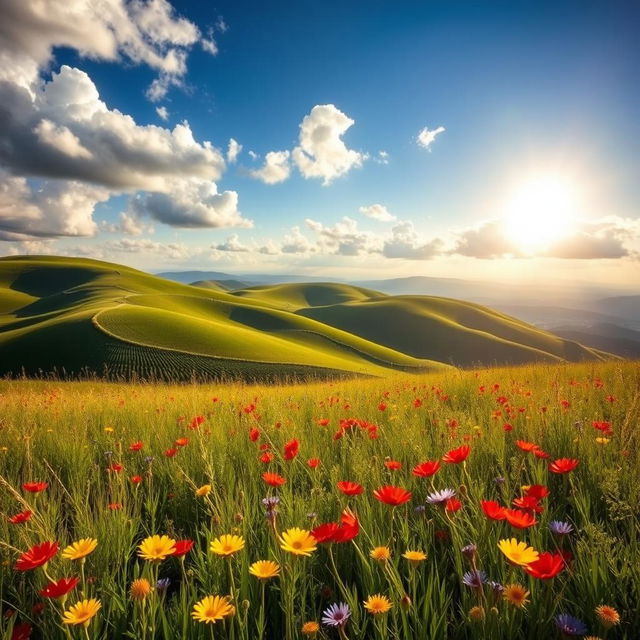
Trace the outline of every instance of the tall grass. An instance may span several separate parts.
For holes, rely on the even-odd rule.
[[[0,383],[0,594],[3,612],[0,637],[11,638],[15,624],[30,622],[34,638],[173,639],[299,639],[304,621],[320,621],[321,611],[333,602],[346,602],[353,612],[343,631],[347,638],[518,639],[560,638],[553,616],[565,612],[584,620],[593,636],[605,636],[594,610],[603,603],[615,607],[623,620],[606,634],[606,638],[635,638],[640,624],[639,462],[640,368],[634,363],[551,365],[287,386],[122,384],[93,382],[7,381]],[[63,546],[87,536],[98,540],[97,550],[86,558],[79,586],[66,598],[65,609],[82,598],[97,597],[103,606],[87,628],[61,625],[63,603],[37,595],[47,582],[42,568],[20,573],[13,568],[20,553],[47,539]],[[337,522],[346,506],[357,514],[361,533],[350,542],[319,546],[309,558],[294,557],[281,549],[275,534],[294,526],[309,530],[325,522]],[[498,549],[498,540],[515,537],[542,551],[556,551],[560,545],[573,556],[565,570],[551,580],[537,580],[509,564]],[[479,501],[496,500],[507,507],[531,483],[550,487],[536,526],[520,530],[485,517]],[[463,573],[473,568],[460,549],[471,542],[478,546],[475,565],[500,584],[521,583],[530,593],[530,603],[523,610],[484,589],[463,586]],[[137,545],[153,533],[196,542],[183,561],[171,557],[155,565],[138,558]],[[206,595],[232,595],[237,615],[209,626],[191,619],[192,606]],[[464,464],[444,464],[432,478],[418,478],[410,472],[420,461],[435,460],[464,443],[472,448]],[[578,458],[579,466],[567,475],[550,473],[547,461],[518,449],[515,440],[531,441],[552,458]],[[243,536],[246,548],[226,560],[209,552],[210,541],[226,532]],[[155,590],[142,604],[130,599],[130,582],[139,577],[171,579],[167,591]],[[372,491],[383,485],[400,485],[413,493],[411,502],[394,508],[373,499]],[[454,488],[463,508],[451,513],[424,502],[429,492]],[[252,561],[269,559],[282,565],[280,576],[262,583],[247,572]],[[80,564],[55,555],[46,568],[51,578],[81,576]],[[361,603],[374,593],[386,594],[394,605],[389,613],[375,619]],[[561,542],[547,527],[552,520],[569,521],[576,530]],[[357,481],[365,487],[363,495],[347,498],[335,486],[339,480]],[[265,516],[262,497],[279,495],[275,528]],[[263,471],[280,473],[287,482],[276,490],[264,484]],[[301,451],[292,461],[283,460],[283,445],[296,437]],[[414,568],[402,555],[406,550],[423,550],[428,558]],[[390,547],[391,559],[384,564],[369,558],[372,547]],[[350,418],[377,425],[377,430],[356,427],[340,430],[340,420]],[[37,495],[22,490],[22,483],[46,480],[50,487]],[[610,421],[613,434],[605,444],[592,421]],[[25,524],[11,524],[7,518],[26,509],[34,513]],[[260,446],[269,445],[274,461],[262,463]],[[319,637],[338,638],[338,631],[323,625]],[[208,483],[213,488],[207,496],[195,496],[196,489]],[[403,463],[397,471],[384,466],[388,458]],[[139,452],[128,450],[136,440],[145,443]],[[255,443],[248,437],[252,428],[261,432]],[[312,457],[321,459],[316,469],[306,463]],[[189,444],[178,447],[174,441],[185,436]],[[112,464],[124,466],[121,472],[106,470]]]

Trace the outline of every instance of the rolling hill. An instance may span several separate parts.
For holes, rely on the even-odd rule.
[[[442,298],[419,296],[388,296],[373,290],[336,283],[299,283],[257,286],[230,292],[212,282],[198,282],[195,286],[167,280],[125,266],[92,260],[55,257],[0,258],[0,375],[86,374],[179,380],[220,378],[271,379],[355,375],[384,376],[394,371],[418,372],[440,370],[452,364],[459,365],[602,359],[603,353],[579,345],[478,305]]]

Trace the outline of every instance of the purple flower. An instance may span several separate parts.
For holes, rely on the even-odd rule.
[[[479,589],[487,580],[487,574],[483,571],[474,570],[465,573],[463,577],[463,584],[469,587]]]
[[[462,554],[466,557],[471,560],[475,557],[477,550],[477,546],[472,543],[465,546],[461,549]]]
[[[549,528],[551,532],[557,535],[567,535],[573,532],[574,528],[571,524],[567,522],[557,521],[553,521],[549,523]]]
[[[322,621],[324,625],[335,627],[341,627],[345,625],[351,614],[348,604],[342,602],[338,604],[336,602],[323,611],[322,616]]]
[[[492,591],[496,596],[500,596],[504,591],[504,587],[501,583],[494,581],[489,581],[488,580],[487,585]]]
[[[573,636],[584,636],[588,631],[587,626],[580,620],[566,613],[561,613],[555,617],[555,623],[559,630],[566,635]]]
[[[455,496],[455,490],[447,488],[440,491],[433,492],[427,497],[426,502],[430,504],[437,505],[442,505]]]
[[[426,509],[425,505],[417,505],[414,510],[417,514],[422,515],[425,513]]]
[[[171,580],[168,578],[162,578],[157,581],[156,585],[156,589],[160,592],[165,592],[168,588],[170,584]]]
[[[503,477],[496,477],[494,480],[495,484],[499,486],[500,486],[505,483],[505,478]]]
[[[280,501],[278,496],[270,496],[263,499],[262,498],[262,503],[265,507],[268,510],[272,510],[276,508]]]

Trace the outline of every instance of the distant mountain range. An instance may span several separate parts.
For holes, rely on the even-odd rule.
[[[417,372],[442,370],[452,365],[465,367],[542,362],[601,360],[611,355],[558,336],[510,316],[472,302],[422,295],[389,295],[373,289],[335,282],[293,282],[235,288],[244,281],[217,272],[218,280],[202,279],[210,273],[190,272],[184,277],[197,279],[198,286],[176,282],[120,265],[85,259],[27,256],[0,259],[0,374],[43,375],[53,371],[74,375],[90,372],[115,376],[178,380],[228,377],[264,380],[353,375],[384,376],[394,371]]]

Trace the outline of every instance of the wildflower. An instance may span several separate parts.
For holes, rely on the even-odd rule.
[[[468,445],[464,445],[456,449],[450,451],[444,455],[442,459],[445,463],[456,464],[463,462],[468,456],[470,452],[470,448]]]
[[[249,569],[249,573],[261,580],[267,580],[278,576],[280,571],[280,567],[276,562],[265,560],[257,561],[250,565]]]
[[[30,482],[28,483],[23,483],[22,488],[26,491],[32,493],[38,493],[48,488],[49,484],[48,482]]]
[[[19,623],[13,627],[12,635],[11,636],[11,640],[28,640],[31,636],[32,630],[32,626],[28,623]]]
[[[14,568],[19,571],[26,571],[35,569],[48,563],[48,561],[56,555],[59,549],[58,543],[47,541],[33,547],[21,555],[17,561]]]
[[[351,615],[350,607],[346,603],[342,602],[340,603],[334,603],[324,610],[322,614],[322,621],[324,625],[335,627],[344,627],[348,619]]]
[[[401,468],[402,467],[402,463],[398,461],[392,460],[386,460],[384,463],[385,467],[390,470],[397,470]]]
[[[409,550],[401,555],[411,563],[411,565],[415,567],[425,560],[426,560],[427,556],[424,552],[420,551],[413,551]]]
[[[290,460],[294,459],[297,455],[299,450],[299,442],[297,439],[293,439],[284,444],[284,460]]]
[[[570,636],[584,636],[587,632],[587,626],[580,620],[566,613],[562,613],[555,616],[555,623],[559,630],[564,634]]]
[[[493,520],[504,520],[506,516],[505,515],[505,508],[501,506],[495,501],[481,501],[481,506],[485,515],[489,518]]]
[[[39,591],[39,596],[50,598],[60,598],[67,595],[70,591],[74,589],[79,580],[76,576],[69,578],[62,578],[56,581],[49,582],[43,589]]]
[[[136,485],[140,484],[143,480],[142,476],[138,475],[135,475],[131,477],[130,480],[132,483],[132,484]]]
[[[86,599],[77,603],[64,612],[63,624],[74,625],[79,625],[81,624],[87,627],[92,619],[101,607],[100,601],[94,598]]]
[[[559,536],[567,535],[573,532],[574,528],[571,524],[567,522],[557,521],[551,521],[549,524],[549,528],[552,533]]]
[[[347,481],[339,481],[336,486],[344,495],[351,496],[359,495],[363,493],[364,489],[361,485],[355,482]]]
[[[452,513],[457,511],[462,508],[462,502],[456,498],[450,498],[445,504],[445,510]]]
[[[538,445],[530,442],[520,440],[516,440],[515,443],[518,448],[524,452],[533,452],[540,447]]]
[[[504,509],[503,513],[505,518],[513,527],[521,529],[530,527],[538,523],[536,519],[527,512],[515,509]]]
[[[138,555],[147,561],[158,562],[162,561],[175,552],[175,541],[167,536],[154,535],[146,538],[138,547]]]
[[[165,593],[168,589],[171,583],[171,579],[169,578],[160,578],[162,579],[158,579],[155,586],[156,590],[160,593]]]
[[[540,500],[548,496],[550,492],[548,488],[542,485],[530,485],[522,488],[525,496],[535,498]]]
[[[397,487],[388,485],[379,488],[373,492],[374,497],[381,502],[393,506],[397,506],[405,503],[411,500],[412,494],[408,491],[400,487]]]
[[[179,540],[175,542],[175,550],[172,555],[177,557],[181,557],[186,555],[192,548],[195,543],[191,540],[185,539],[187,540]]]
[[[170,458],[174,457],[177,453],[177,449],[175,448],[168,448],[168,449],[164,451],[164,455],[169,458]]]
[[[208,495],[211,491],[212,487],[208,484],[205,484],[200,487],[195,491],[195,495],[198,497],[204,497]]]
[[[442,505],[455,496],[455,490],[449,488],[445,488],[445,489],[438,491],[432,493],[427,496],[426,501],[427,503],[435,505]]]
[[[540,554],[537,560],[523,567],[526,572],[533,577],[539,579],[551,579],[560,573],[565,568],[565,561],[562,555],[558,553],[553,553],[545,552]]]
[[[81,560],[93,552],[96,548],[98,543],[96,539],[90,538],[85,538],[73,543],[65,548],[62,552],[62,557],[66,559],[75,560]]]
[[[560,458],[549,464],[549,470],[554,473],[561,474],[570,472],[576,468],[580,461],[576,459]]]
[[[505,539],[499,541],[498,546],[501,551],[512,564],[520,566],[525,566],[539,559],[539,553],[530,547],[524,542],[518,542],[514,537],[509,540]]]
[[[600,605],[595,609],[595,613],[597,617],[599,622],[607,629],[612,627],[620,623],[620,616],[617,610],[613,607],[606,605]]]
[[[477,547],[474,543],[466,545],[461,549],[462,554],[467,558],[472,561],[474,557],[475,558],[477,551]]]
[[[137,452],[141,450],[143,447],[143,442],[140,441],[136,441],[129,446],[129,450],[133,452]]]
[[[122,510],[122,504],[120,503],[110,503],[109,505],[108,503],[108,508],[112,511]]]
[[[19,524],[27,522],[32,516],[32,511],[26,510],[8,518],[9,522],[13,524]]]
[[[139,601],[144,601],[152,591],[151,585],[147,579],[143,578],[135,579],[131,584],[130,591],[130,596],[132,600]]]
[[[381,562],[385,562],[391,558],[391,552],[388,546],[380,546],[372,549],[370,553],[370,557],[375,560]]]
[[[112,473],[117,473],[121,472],[124,468],[122,464],[118,463],[112,463],[107,467],[107,471],[114,472]]]
[[[302,634],[308,636],[312,637],[316,637],[317,634],[320,628],[320,626],[317,622],[313,621],[308,621],[303,624],[301,630]]]
[[[386,613],[393,607],[389,599],[385,596],[381,594],[375,594],[377,595],[370,596],[363,602],[365,610],[374,615],[378,615]]]
[[[176,439],[174,443],[176,446],[181,447],[187,446],[189,439],[186,437],[181,437],[177,439]]]
[[[285,478],[275,473],[264,472],[262,475],[263,480],[269,485],[275,487],[280,486],[286,482]]]
[[[280,548],[295,555],[309,556],[317,549],[316,545],[317,541],[309,531],[298,528],[290,528],[279,536]]]
[[[279,504],[280,500],[278,496],[269,496],[262,499],[262,503],[268,511],[274,511],[278,504]]]
[[[503,598],[508,602],[518,608],[524,608],[529,602],[528,598],[531,593],[521,585],[517,584],[510,584],[505,586],[502,592]]]
[[[487,580],[487,574],[483,571],[474,570],[465,573],[462,580],[464,585],[473,588],[480,589]]]
[[[220,596],[207,596],[194,605],[192,615],[195,620],[206,624],[215,623],[234,613],[235,609],[229,602],[229,598]]]
[[[307,464],[309,467],[314,469],[318,467],[320,463],[320,459],[318,458],[312,458],[307,461]]]
[[[251,442],[255,442],[259,439],[260,435],[260,430],[254,427],[250,429],[249,434],[249,438]]]
[[[412,475],[419,477],[430,477],[434,475],[440,468],[440,461],[426,461],[415,466],[412,471]]]
[[[238,552],[244,548],[245,544],[244,539],[240,536],[228,534],[225,534],[213,540],[210,545],[210,551],[215,554],[221,556],[228,557]]]
[[[501,583],[494,581],[489,581],[488,580],[487,585],[491,590],[494,594],[495,596],[499,596],[503,594],[505,588]]]
[[[475,622],[482,622],[485,618],[485,611],[483,607],[479,606],[475,606],[470,609],[468,614],[470,619]]]

